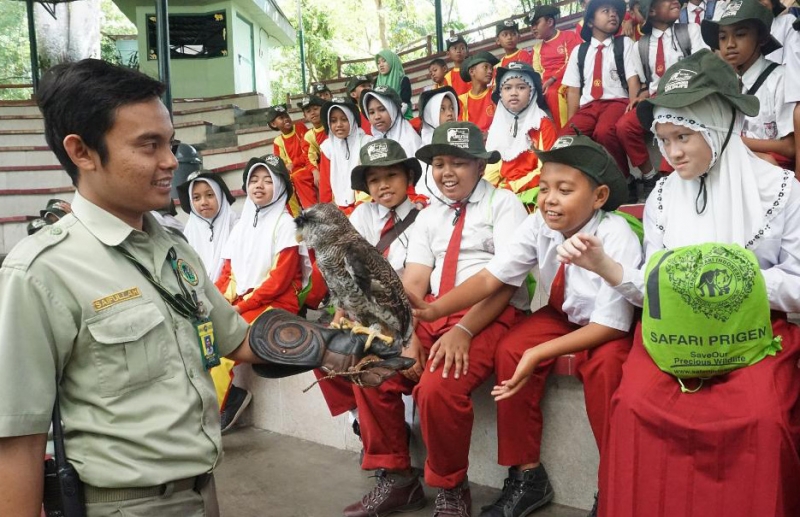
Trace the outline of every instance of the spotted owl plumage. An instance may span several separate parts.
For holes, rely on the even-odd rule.
[[[295,220],[299,234],[308,246],[314,250],[318,267],[327,284],[333,302],[346,311],[348,315],[364,326],[380,325],[384,333],[395,338],[395,344],[407,345],[410,341],[413,331],[411,307],[400,279],[390,264],[381,253],[357,232],[345,215],[335,205],[320,203],[307,210]]]

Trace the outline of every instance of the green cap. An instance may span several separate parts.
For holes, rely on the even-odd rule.
[[[349,78],[346,84],[346,91],[348,95],[354,91],[359,85],[366,83],[372,84],[372,80],[366,75],[357,75]]]
[[[534,149],[535,153],[543,163],[551,162],[564,164],[579,170],[600,185],[607,185],[610,191],[608,199],[601,209],[608,211],[616,210],[620,205],[625,203],[628,197],[628,186],[627,181],[614,159],[604,147],[585,135],[565,135],[557,139],[548,151]]]
[[[326,92],[331,93],[331,91],[328,86],[324,83],[312,83],[309,87],[309,94],[319,96],[320,93]]]
[[[361,115],[356,104],[350,100],[343,97],[334,97],[323,105],[321,112],[321,121],[326,133],[330,133],[329,120],[328,122],[330,109],[337,108],[348,111],[353,115],[356,125],[360,127],[361,123]]]
[[[417,159],[430,165],[435,156],[455,156],[474,159],[483,159],[491,163],[496,163],[501,159],[498,151],[486,151],[483,136],[479,128],[471,122],[455,122],[444,123],[434,130],[431,143],[420,148],[416,153]]]
[[[499,36],[502,31],[507,30],[512,30],[519,33],[519,29],[518,24],[515,20],[511,19],[507,19],[500,22],[496,25],[496,35]]]
[[[286,191],[286,198],[287,202],[292,197],[294,192],[289,171],[281,158],[273,154],[267,154],[263,156],[251,158],[244,167],[243,174],[243,184],[242,188],[246,193],[247,189],[247,184],[248,176],[255,166],[264,166],[267,170],[280,178],[284,183]]]
[[[480,51],[466,58],[460,69],[459,73],[462,80],[466,82],[470,82],[471,78],[469,74],[469,70],[480,63],[487,62],[493,67],[499,63],[499,59],[491,53],[487,51]]]
[[[582,39],[587,42],[591,41],[592,37],[592,28],[590,25],[594,17],[596,10],[600,7],[606,5],[612,6],[618,13],[620,26],[622,24],[627,7],[624,0],[591,0],[587,6],[583,21],[583,25],[580,34]]]
[[[360,99],[360,107],[363,113],[368,113],[367,104],[370,96],[375,97],[380,97],[388,100],[396,106],[399,112],[402,104],[402,100],[397,92],[389,86],[381,85],[369,90],[363,90]]]
[[[312,106],[323,106],[326,101],[318,96],[313,95],[309,95],[304,97],[297,103],[297,107],[302,109],[306,109]]]
[[[40,210],[40,217],[44,218],[49,214],[55,215],[59,220],[67,214],[71,212],[71,208],[70,203],[60,199],[53,198],[48,201],[44,210]]]
[[[385,138],[369,142],[360,149],[360,164],[353,169],[351,175],[351,189],[369,193],[366,183],[366,172],[371,167],[386,167],[398,164],[402,164],[410,173],[409,184],[415,185],[422,175],[420,163],[416,158],[409,158],[400,144],[393,140]]]
[[[34,234],[46,226],[52,224],[43,218],[33,218],[28,224],[26,229],[29,236]]]
[[[288,115],[288,110],[286,104],[281,104],[268,107],[265,116],[267,124],[271,125],[274,120],[280,115]]]
[[[668,68],[659,82],[657,94],[641,102],[637,108],[637,115],[644,129],[649,131],[653,122],[653,110],[655,106],[670,108],[680,108],[689,106],[713,94],[718,94],[727,102],[747,116],[756,116],[759,111],[759,101],[757,97],[740,93],[738,77],[732,67],[708,49],[703,49],[685,58]]]
[[[733,0],[729,4],[718,21],[704,20],[701,25],[701,31],[704,42],[712,49],[719,50],[719,27],[733,25],[742,21],[752,20],[758,23],[762,34],[767,35],[767,39],[760,49],[763,56],[783,47],[770,33],[774,17],[770,9],[766,8],[757,0]]]
[[[455,35],[447,38],[446,43],[446,50],[448,50],[453,46],[459,43],[463,43],[468,49],[468,44],[462,35],[458,34],[460,35]]]
[[[560,9],[553,5],[547,4],[537,6],[533,12],[526,15],[525,20],[528,25],[532,25],[536,23],[540,18],[545,17],[549,17],[557,20],[560,16]]]
[[[226,198],[229,204],[235,203],[235,199],[226,183],[216,174],[208,170],[202,169],[190,174],[185,182],[177,186],[178,198],[179,198],[181,207],[186,214],[191,213],[191,196],[189,190],[191,183],[196,180],[203,179],[214,182],[219,186],[223,196]],[[245,180],[246,182],[246,173]]]

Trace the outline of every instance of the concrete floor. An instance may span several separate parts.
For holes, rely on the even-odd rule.
[[[360,470],[356,453],[322,445],[279,434],[247,427],[234,431],[224,437],[225,458],[215,473],[222,517],[339,517],[344,507],[360,499],[375,484],[369,477],[370,473]],[[499,494],[499,490],[473,484],[471,488],[473,500],[473,516],[478,517],[481,506],[492,502]],[[550,505],[532,515],[536,517],[585,517],[588,512],[555,505]],[[429,499],[428,507],[420,511],[403,514],[411,517],[432,516],[435,491],[426,489]]]

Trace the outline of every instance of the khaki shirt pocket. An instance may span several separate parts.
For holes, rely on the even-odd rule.
[[[101,397],[112,397],[173,376],[168,368],[167,343],[173,339],[164,323],[165,317],[152,302],[147,301],[107,314],[102,314],[85,321],[93,340],[90,344],[91,354],[97,371]]]

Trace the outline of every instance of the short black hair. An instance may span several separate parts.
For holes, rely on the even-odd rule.
[[[445,60],[441,58],[435,58],[429,63],[428,67],[435,65],[445,68],[447,67],[447,64]]]
[[[72,133],[78,135],[89,149],[96,150],[103,164],[109,157],[104,137],[114,124],[117,108],[160,97],[166,89],[164,84],[140,72],[127,67],[117,66],[98,59],[85,59],[74,63],[60,64],[52,67],[45,72],[36,95],[38,106],[43,115],[46,141],[72,180],[73,185],[77,185],[78,169],[69,157],[63,145],[64,138]]]

